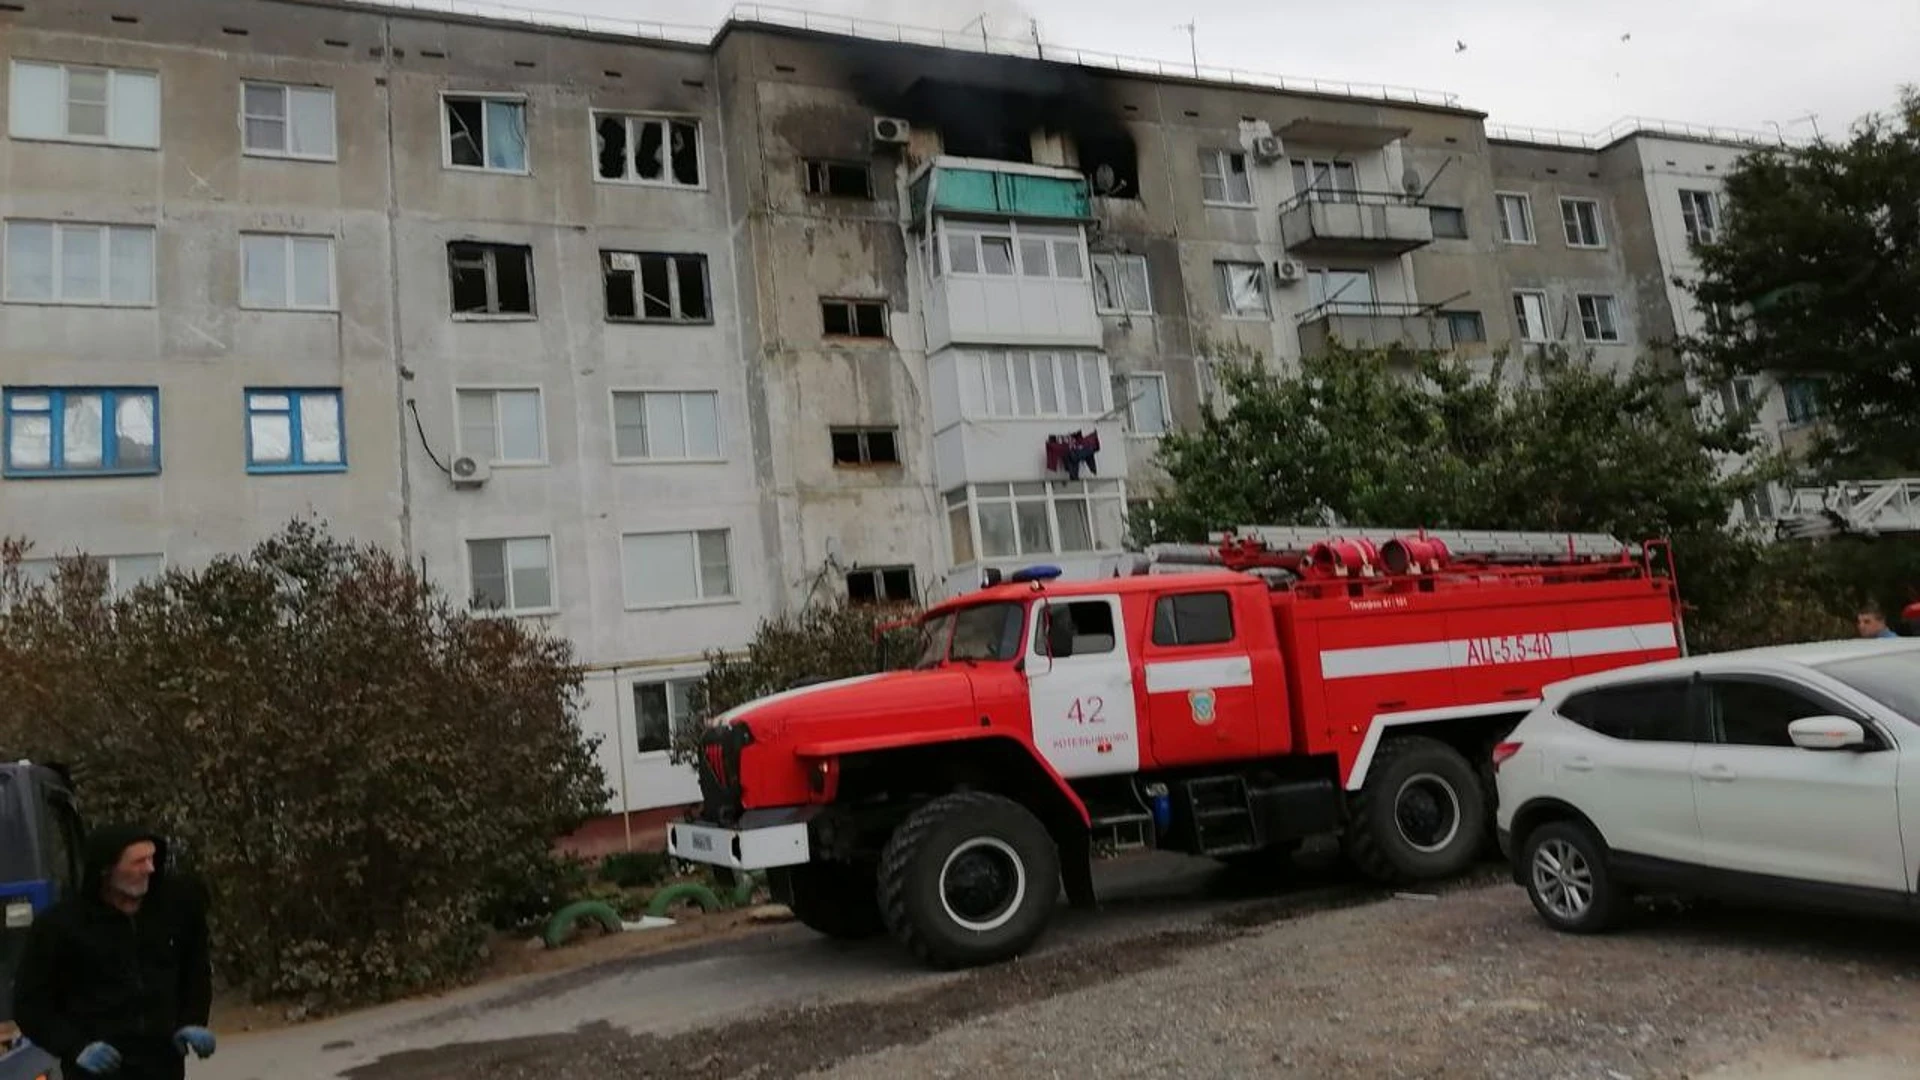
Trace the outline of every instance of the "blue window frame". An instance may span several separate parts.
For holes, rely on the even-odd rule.
[[[12,478],[158,474],[161,468],[157,387],[90,387],[9,386],[0,395],[0,408],[4,413],[4,464],[0,474]]]
[[[344,440],[342,397],[339,388],[249,388],[245,393],[247,416],[247,466],[249,473],[338,472],[347,470]]]

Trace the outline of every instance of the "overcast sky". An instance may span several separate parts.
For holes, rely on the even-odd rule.
[[[1490,113],[1490,122],[1592,131],[1628,115],[1766,130],[1775,121],[1793,134],[1810,135],[1813,124],[1797,119],[1816,112],[1821,132],[1838,134],[1863,113],[1889,107],[1903,82],[1920,82],[1920,0],[1603,0],[1578,5],[1565,0],[1349,0],[1345,3],[1286,0],[958,0],[945,18],[934,5],[902,0],[789,0],[784,6],[958,30],[983,7],[995,36],[1026,36],[1028,18],[1037,19],[1043,43],[1186,63],[1188,35],[1175,25],[1194,20],[1201,64],[1454,92],[1465,105]],[[516,0],[528,6],[618,18],[717,26],[731,5],[719,0]]]

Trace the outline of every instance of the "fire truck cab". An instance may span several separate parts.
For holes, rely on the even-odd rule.
[[[814,930],[849,938],[890,931],[922,959],[941,967],[997,961],[1022,952],[1044,931],[1062,886],[1074,904],[1093,904],[1092,860],[1156,848],[1237,861],[1282,860],[1306,837],[1338,833],[1353,861],[1379,880],[1425,880],[1458,873],[1478,856],[1492,826],[1491,748],[1537,700],[1543,684],[1584,672],[1679,655],[1677,593],[1660,545],[1629,546],[1607,537],[1484,533],[1323,533],[1269,527],[1219,535],[1210,546],[1152,549],[1134,574],[1068,582],[1048,567],[1022,571],[925,612],[922,653],[911,669],[805,686],[747,703],[714,720],[700,747],[701,807],[668,830],[674,856],[737,869],[767,869],[775,894]]]

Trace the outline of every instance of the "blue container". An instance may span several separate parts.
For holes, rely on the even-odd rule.
[[[1171,800],[1163,785],[1155,785],[1149,790],[1148,799],[1157,832],[1164,832],[1171,826]]]

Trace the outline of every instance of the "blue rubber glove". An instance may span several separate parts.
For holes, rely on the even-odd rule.
[[[180,1029],[173,1036],[174,1045],[179,1053],[184,1057],[190,1049],[197,1057],[204,1059],[213,1055],[216,1047],[215,1035],[205,1027],[189,1025]]]
[[[116,1049],[106,1043],[96,1041],[86,1046],[75,1059],[76,1064],[85,1071],[97,1075],[107,1075],[118,1071],[122,1063],[121,1055]]]

